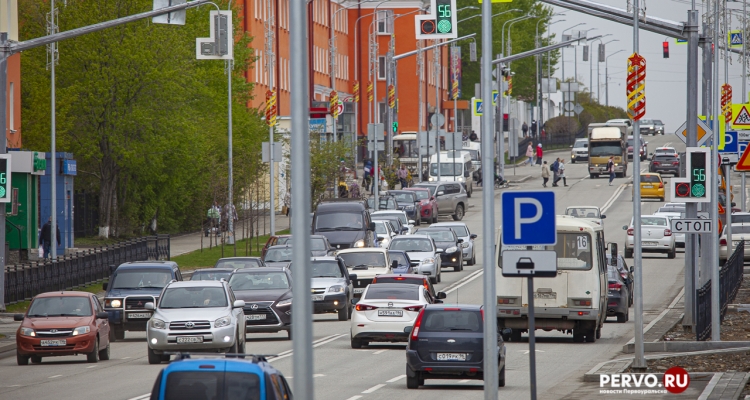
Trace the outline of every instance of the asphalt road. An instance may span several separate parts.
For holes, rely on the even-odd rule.
[[[314,316],[315,363],[314,367],[315,397],[323,399],[364,400],[401,398],[422,399],[451,398],[482,399],[482,381],[427,381],[427,385],[419,390],[406,390],[404,345],[373,345],[360,350],[351,350],[349,342],[349,322],[338,322],[334,314]],[[84,357],[46,358],[42,364],[18,367],[13,357],[0,360],[0,399],[22,398],[51,399],[97,398],[130,399],[146,397],[161,366],[148,365],[146,353],[145,333],[127,333],[126,340],[112,344],[112,360],[87,365]],[[562,398],[582,387],[582,375],[598,363],[622,356],[620,350],[634,335],[634,315],[631,307],[631,320],[620,325],[612,318],[604,326],[601,338],[594,343],[573,343],[572,336],[554,332],[537,331],[537,384],[539,398]],[[567,164],[568,187],[556,187],[558,212],[571,205],[596,205],[605,208],[605,237],[608,242],[617,242],[621,252],[626,235],[621,226],[629,224],[632,213],[629,179],[616,179],[614,186],[609,186],[607,179],[589,179],[585,164]],[[677,295],[683,284],[683,253],[678,250],[677,259],[670,260],[664,255],[646,254],[643,260],[644,326],[654,319]],[[481,303],[483,275],[481,269],[483,236],[479,235],[474,246],[478,249],[478,265],[465,267],[463,272],[443,271],[443,281],[436,289],[449,291],[446,303]],[[507,343],[506,387],[499,390],[501,398],[524,399],[529,397],[528,343]],[[248,334],[247,352],[280,355],[270,361],[291,380],[293,356],[290,343],[284,334]],[[481,196],[474,196],[464,219],[474,233],[481,234],[482,213]],[[542,189],[538,166],[517,168],[517,175],[528,173],[535,178],[505,190]],[[651,152],[656,146],[669,143],[682,151],[685,146],[672,135],[647,138]],[[648,200],[643,203],[643,214],[653,213],[662,203]],[[495,217],[496,227],[501,218],[498,212]],[[559,154],[569,160],[569,153]],[[494,196],[499,199],[500,190]]]

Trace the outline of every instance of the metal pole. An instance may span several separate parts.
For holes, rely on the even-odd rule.
[[[436,145],[437,171],[437,181],[441,181],[440,149],[439,130],[438,126],[440,110],[439,100],[440,101],[439,85],[441,76],[440,71],[440,59],[439,48],[436,47],[433,51],[434,65],[434,71],[435,91],[436,101],[434,117],[435,121],[434,125]]]
[[[635,299],[635,357],[632,367],[638,369],[645,369],[647,365],[644,355],[643,311],[642,256],[642,250],[640,246],[634,246],[635,282],[634,295]],[[641,198],[640,175],[640,160],[639,151],[635,150],[637,145],[640,149],[640,121],[634,121],[633,133],[634,141],[633,162],[634,160],[633,177],[634,199],[633,203],[634,231],[634,243],[641,243]],[[634,53],[639,53],[639,18],[640,0],[634,0],[633,7],[633,43]]]
[[[503,179],[505,179],[503,172],[504,168],[504,142],[505,138],[504,133],[504,120],[505,122],[503,107],[504,94],[503,91],[503,79],[502,71],[505,65],[498,63],[496,69],[496,81],[498,94],[496,115],[495,115],[497,130],[497,174]],[[502,52],[498,54],[498,58],[504,57]],[[494,178],[490,181],[485,182],[494,182]]]
[[[310,236],[301,233],[310,231],[310,167],[308,110],[310,105],[309,92],[305,90],[296,90],[291,92],[291,136],[292,182],[295,192],[292,198],[292,232],[298,232],[300,237],[295,239],[292,268],[294,277],[293,282],[293,295],[299,299],[303,299],[311,293],[311,271],[307,266],[310,255]],[[299,301],[292,316],[292,323],[294,327],[292,344],[293,358],[292,368],[293,380],[293,390],[297,398],[304,400],[314,400],[313,375],[312,320],[312,302]],[[291,76],[291,88],[307,88],[309,78],[308,59],[306,42],[307,24],[306,1],[290,2],[290,63],[293,69]]]
[[[50,210],[51,216],[51,229],[50,238],[51,242],[50,249],[50,259],[53,260],[57,257],[57,226],[56,203],[57,199],[56,182],[56,120],[55,65],[57,57],[57,42],[51,42],[49,48],[51,55],[50,59],[51,85],[51,154],[50,158],[51,164],[51,206]],[[55,14],[55,0],[50,0],[51,11],[50,13],[49,28],[50,34],[57,33],[57,28]],[[2,126],[4,132],[6,124]],[[110,227],[108,222],[107,230]]]
[[[458,92],[454,97],[452,91],[453,91],[452,82],[450,87],[451,95],[450,97],[453,99],[453,117],[454,139],[456,134],[458,133],[458,129],[457,104]],[[457,75],[457,62],[458,64],[457,47],[454,41],[451,50],[451,64],[452,70],[451,77],[456,79]],[[454,149],[455,151],[455,144]]]
[[[266,6],[269,11],[269,15],[265,23],[265,43],[266,65],[268,73],[268,89],[275,92],[277,99],[279,94],[274,91],[274,81],[273,76],[275,55],[273,51],[274,45],[274,31],[272,23],[273,19],[273,8],[270,1],[266,0]],[[275,190],[276,184],[275,169],[274,150],[275,146],[274,137],[274,133],[275,129],[273,125],[269,125],[269,175],[270,173],[269,186],[270,190],[269,205],[270,235],[274,235],[276,231],[275,216],[276,207]]]
[[[482,217],[485,222],[482,226],[483,242],[483,267],[484,273],[483,286],[484,292],[483,301],[485,314],[484,325],[484,396],[484,400],[497,400],[498,392],[497,339],[497,304],[495,282],[496,269],[494,262],[494,223],[489,223],[495,219],[494,202],[494,191],[484,189],[482,193]],[[481,6],[482,14],[482,54],[481,67],[482,97],[490,106],[485,107],[481,119],[482,127],[481,142],[482,160],[492,160],[493,149],[492,144],[493,137],[492,132],[493,110],[491,106],[492,88],[490,84],[492,77],[491,53],[492,49],[492,5],[490,1],[484,1]],[[486,187],[491,189],[494,181],[494,172],[492,168],[482,168],[482,174]]]
[[[686,32],[688,36],[687,92],[687,114],[686,118],[687,124],[687,147],[697,147],[698,86],[698,12],[694,9],[688,12],[688,22],[686,26]],[[694,333],[695,319],[694,315],[695,309],[695,299],[696,291],[695,272],[697,265],[697,235],[688,234],[686,238],[685,251],[685,287],[683,327],[689,327]],[[697,203],[686,203],[686,219],[697,218]]]
[[[8,120],[7,111],[7,100],[8,96],[7,79],[7,59],[10,55],[8,48],[10,42],[8,37],[9,33],[1,31],[0,36],[0,127],[2,127],[2,135],[0,135],[0,154],[6,154],[6,144],[7,136],[5,132]],[[4,290],[5,286],[5,276],[4,269],[6,262],[5,245],[0,246],[0,267],[3,271],[0,275],[0,310],[4,311],[6,310],[4,302],[5,296]],[[5,243],[5,229],[0,229],[0,243]],[[6,217],[5,213],[0,213],[0,222],[4,227]],[[10,93],[11,97],[14,94]]]
[[[714,5],[714,42],[716,47],[714,53],[714,73],[712,91],[714,98],[712,102],[712,108],[714,120],[713,126],[714,134],[712,140],[713,144],[711,161],[714,165],[718,165],[718,141],[720,118],[720,107],[719,62],[719,46],[721,38],[719,31],[719,1],[715,0]],[[717,260],[719,259],[719,234],[711,235],[712,248],[711,249],[711,258],[716,264],[710,262],[711,274],[711,324],[712,340],[717,342],[721,340],[720,335],[720,271]],[[712,187],[710,208],[712,219],[712,226],[718,226],[718,186],[715,181]],[[728,208],[727,213],[732,211]]]
[[[535,324],[534,301],[530,300],[528,306],[528,322],[530,369],[530,384],[531,400],[537,400],[536,374],[535,347]],[[529,299],[533,299],[534,295],[533,296],[534,290],[533,277],[527,277],[528,297]]]
[[[424,67],[424,55],[421,49],[422,47],[422,40],[417,40],[417,48],[421,50],[417,53],[417,71],[419,87],[418,91],[419,103],[419,119],[417,133],[417,146],[421,146],[421,135],[427,131],[422,129],[424,120],[423,93]],[[421,184],[423,173],[422,175],[423,167],[422,162],[423,156],[420,150],[418,153],[418,180]],[[425,150],[429,155],[429,135],[425,142],[427,145]]]
[[[743,0],[743,6],[742,33],[743,37],[742,60],[742,87],[741,91],[742,95],[741,103],[748,101],[747,94],[747,84],[746,80],[747,76],[747,60],[746,56],[747,40],[747,0]],[[747,211],[746,202],[746,176],[745,172],[742,172],[741,177],[741,211]]]
[[[605,59],[605,104],[608,108],[609,107],[608,96],[608,82],[609,84],[608,75],[608,65],[606,57]]]
[[[232,78],[233,60],[227,60],[226,63],[228,82],[228,166],[228,209],[227,213],[228,223],[228,230],[231,234],[228,244],[235,244],[234,227],[233,187],[233,141],[232,106]],[[232,41],[230,45],[234,45]]]

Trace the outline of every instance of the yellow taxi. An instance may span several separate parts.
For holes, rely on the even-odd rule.
[[[640,176],[641,198],[656,198],[663,202],[665,198],[665,183],[659,173],[642,173]],[[632,189],[631,191],[631,197],[634,196]]]

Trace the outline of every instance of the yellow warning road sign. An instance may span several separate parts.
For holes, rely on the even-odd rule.
[[[732,104],[732,111],[733,119],[731,124],[732,128],[737,129],[746,129],[750,128],[750,103],[743,104]]]

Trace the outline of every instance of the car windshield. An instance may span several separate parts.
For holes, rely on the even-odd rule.
[[[92,307],[88,296],[56,296],[54,297],[44,297],[34,299],[28,311],[28,317],[70,316],[92,316]]]
[[[457,237],[468,237],[469,235],[468,229],[464,226],[457,225],[454,225],[450,226],[445,226],[454,232],[455,233]]]
[[[642,216],[641,219],[641,225],[644,226],[668,226],[667,222],[667,218],[663,217],[650,217]],[[632,225],[632,219],[631,221],[631,227]]]
[[[660,207],[657,212],[660,213],[680,213],[685,212],[685,209],[683,208],[669,207]]]
[[[558,269],[565,270],[590,270],[592,267],[592,244],[590,234],[582,232],[578,233],[570,233],[558,232],[557,243],[554,247],[558,258]]]
[[[337,261],[329,260],[331,261],[312,261],[312,278],[339,278],[343,277],[341,270]]]
[[[652,161],[667,162],[676,162],[676,158],[674,154],[665,154],[661,153],[663,154],[656,154],[652,156]]]
[[[421,230],[416,233],[419,234],[424,234],[430,237],[435,241],[444,242],[455,241],[453,234],[450,230],[444,231]]]
[[[732,234],[746,234],[750,233],[750,225],[738,225],[732,224]],[[727,230],[725,225],[723,231],[723,235],[726,235]]]
[[[197,371],[176,371],[168,374],[165,391],[165,400],[202,399],[228,400],[233,399],[261,399],[260,376],[254,373],[203,370]]]
[[[436,185],[422,184],[417,184],[413,186],[417,188],[425,188],[429,190],[431,195],[434,195],[437,187]]]
[[[660,120],[654,120],[654,123],[658,125],[663,125],[663,122]]]
[[[408,252],[432,252],[433,250],[432,244],[429,240],[425,239],[408,239],[397,239],[391,242],[389,248],[393,250],[400,250]]]
[[[233,291],[243,290],[261,290],[284,289],[288,289],[290,286],[287,275],[283,272],[277,271],[271,272],[248,272],[236,273],[231,276],[229,284]]]
[[[199,271],[192,274],[191,281],[202,281],[200,280],[207,281],[205,280],[212,281],[218,281],[222,279],[228,279],[231,274],[231,271],[218,271],[220,272],[212,271]]]
[[[640,121],[642,125],[646,125],[653,124],[653,121],[652,120],[644,119]]]
[[[345,265],[350,268],[359,266],[378,267],[386,267],[386,259],[384,254],[380,252],[353,252],[340,254],[339,255],[344,261]]]
[[[399,192],[401,193],[396,193],[395,196],[397,202],[408,203],[412,203],[416,201],[416,195],[412,192]]]
[[[398,287],[394,287],[390,285],[386,287],[376,284],[368,286],[367,291],[364,298],[372,300],[418,300],[420,287],[415,285],[401,285]]]
[[[408,221],[404,213],[402,212],[392,212],[394,213],[389,213],[375,214],[374,218],[375,217],[380,216],[397,217],[402,224],[403,225],[407,225]]]
[[[661,183],[661,178],[657,175],[641,175],[641,183]]]
[[[623,279],[616,267],[608,264],[607,269],[608,277],[608,281],[613,282],[619,282]]]
[[[276,244],[277,245],[284,245],[288,243],[291,239],[291,236],[281,236],[283,237],[278,237]]]
[[[385,223],[387,222],[382,221],[379,221],[375,222],[376,233],[379,234],[384,234],[382,235],[388,234],[387,227],[386,229]]]
[[[162,288],[173,279],[170,271],[165,269],[160,269],[158,270],[125,270],[116,272],[113,281],[110,285],[111,289],[129,289],[152,288]]]
[[[420,327],[420,332],[448,332],[455,331],[478,332],[482,332],[482,317],[480,311],[457,310],[459,311],[426,310],[423,316],[423,321]]]
[[[597,208],[589,207],[577,207],[575,208],[567,208],[565,214],[568,215],[579,218],[600,218],[599,210]]]
[[[593,157],[616,156],[620,156],[622,153],[622,149],[619,144],[610,142],[606,143],[592,142],[589,151],[591,156]]]
[[[266,254],[264,260],[265,263],[274,262],[292,262],[292,247],[276,249],[269,249]]]
[[[458,176],[462,175],[463,168],[463,164],[459,163],[446,163],[440,162],[440,176]],[[438,176],[438,170],[437,163],[430,163],[430,175],[434,176]]]
[[[227,297],[223,287],[171,287],[166,289],[159,302],[159,308],[167,309],[184,308],[202,308],[227,307]]]
[[[468,151],[470,155],[472,161],[478,161],[479,159],[479,152],[478,150],[468,149],[463,149],[463,151]]]
[[[389,252],[389,254],[391,261],[395,260],[398,264],[400,266],[407,266],[410,264],[405,254],[400,252]]]
[[[361,213],[356,213],[338,212],[336,213],[318,214],[315,219],[315,231],[322,231],[353,230],[359,231],[364,229],[364,220]]]
[[[428,199],[429,198],[429,194],[427,191],[421,190],[412,191],[415,193],[417,199],[420,200]]]
[[[675,149],[671,148],[657,148],[654,153],[655,155],[664,154],[676,154],[676,153]]]
[[[263,267],[259,259],[221,259],[216,263],[215,268],[231,268],[235,269]]]
[[[577,140],[574,144],[573,148],[587,148],[588,146],[588,140]]]
[[[393,198],[389,197],[379,197],[379,209],[398,209],[396,202]],[[374,210],[374,198],[371,197],[367,199],[369,208]]]
[[[733,213],[732,216],[733,227],[734,227],[734,223],[750,223],[750,214],[745,214]]]

